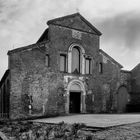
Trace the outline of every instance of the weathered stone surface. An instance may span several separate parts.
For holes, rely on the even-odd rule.
[[[8,140],[8,139],[4,133],[0,132],[0,139],[3,140]]]
[[[6,140],[50,140],[54,139],[57,140],[73,140],[71,139],[78,140],[93,140],[91,139],[98,140],[104,139],[111,140],[116,140],[125,139],[136,140],[140,138],[140,134],[139,131],[140,127],[140,123],[137,123],[120,126],[109,128],[105,130],[95,132],[89,131],[84,131],[80,128],[82,128],[80,124],[76,124],[70,125],[62,123],[58,125],[53,125],[42,123],[44,124],[38,123],[34,123],[32,124],[25,122],[22,124],[20,121],[20,123],[14,124],[11,123],[11,124],[4,127],[7,128],[11,127],[13,132],[12,134],[8,129],[4,129],[1,125],[0,129],[8,139],[3,139]],[[28,128],[21,132],[20,133],[20,128],[23,124],[26,128]],[[70,127],[70,129],[67,128]],[[79,126],[81,127],[76,127]]]
[[[113,112],[115,112],[117,107],[116,98],[117,90],[121,84],[120,77],[120,70],[121,66],[114,60],[108,55],[104,55],[103,51],[99,50],[99,35],[92,32],[84,32],[89,29],[83,22],[81,23],[78,17],[75,17],[76,23],[73,23],[72,26],[80,27],[83,26],[83,31],[78,31],[81,37],[74,37],[73,34],[74,29],[73,28],[49,24],[48,32],[47,33],[49,40],[45,40],[36,44],[34,44],[26,49],[24,48],[14,50],[8,53],[9,55],[10,82],[10,119],[20,118],[34,116],[39,116],[53,114],[62,114],[69,113],[69,100],[70,91],[68,91],[68,87],[71,81],[77,80],[82,83],[83,89],[80,90],[81,96],[80,112],[85,113]],[[81,56],[84,61],[85,57],[90,57],[92,60],[92,67],[91,74],[76,73],[64,72],[60,72],[60,54],[63,53],[66,55],[67,63],[68,70],[70,66],[70,60],[68,60],[70,53],[69,49],[72,44],[76,44],[82,47],[80,51],[82,52]],[[99,74],[99,64],[102,63],[103,67],[103,72]],[[49,56],[49,66],[46,66],[46,54],[50,55]],[[64,20],[62,24],[67,24],[69,20]],[[83,60],[81,66],[85,65]]]
[[[102,63],[103,67],[103,72],[101,73],[99,73],[99,81],[98,79],[99,83],[101,92],[100,94],[102,102],[101,104],[102,104],[101,110],[104,112],[116,112],[117,108],[117,103],[115,102],[117,102],[116,98],[118,89],[120,85],[120,68],[117,63],[112,62],[112,60],[108,57],[101,53],[100,59],[99,62]]]
[[[130,71],[121,70],[120,84],[126,86],[129,92],[133,91],[132,90],[131,80],[132,74]]]
[[[132,68],[131,75],[131,80],[130,78],[131,82],[130,80],[131,84],[131,88],[130,97],[130,101],[128,105],[128,110],[131,112],[140,112],[140,75],[139,77],[140,69],[140,64],[138,64],[133,70]]]
[[[79,133],[79,130],[84,127],[86,126],[82,124],[77,124],[69,125],[71,124],[66,124],[63,122],[60,123],[56,125],[47,124],[43,123],[31,123],[24,121],[26,122],[22,122],[12,123],[9,125],[8,124],[3,127],[0,127],[0,130],[4,132],[4,134],[3,135],[8,137],[8,139],[3,139],[6,140],[13,140],[11,139],[18,140],[44,140],[49,139],[47,140],[60,139],[79,139],[83,137],[81,136],[85,137],[84,135],[86,134],[87,136],[87,133],[83,134],[84,133]],[[12,132],[8,129],[6,128],[12,128]],[[4,138],[3,136],[2,138]]]

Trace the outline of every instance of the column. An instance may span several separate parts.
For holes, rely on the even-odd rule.
[[[86,109],[85,98],[86,96],[84,92],[81,92],[81,113],[86,113]]]
[[[82,74],[85,74],[85,60],[83,52],[82,55]]]
[[[65,101],[66,99],[65,106],[65,113],[68,114],[69,114],[69,91],[66,91],[65,96]]]
[[[72,52],[70,50],[68,53],[68,73],[71,73],[72,69],[71,67],[72,65]]]

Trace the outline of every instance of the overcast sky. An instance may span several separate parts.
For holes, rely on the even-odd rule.
[[[8,62],[7,51],[10,50],[28,45],[36,42],[47,26],[46,23],[48,20],[66,15],[75,13],[78,11],[90,22],[99,30],[103,33],[101,37],[100,48],[107,52],[111,56],[116,60],[123,65],[125,70],[130,70],[136,65],[140,62],[140,0],[0,0],[0,79],[7,68]]]

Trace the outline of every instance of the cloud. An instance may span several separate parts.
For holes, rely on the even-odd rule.
[[[132,11],[140,11],[140,1],[138,0],[81,0],[80,6],[79,6],[81,10],[81,12],[85,15],[89,17],[89,19],[92,19],[93,17],[99,19],[97,18],[101,18],[102,21],[103,18],[114,17],[116,15],[123,13],[129,12]]]
[[[103,34],[103,42],[110,42],[114,41],[116,44],[120,46],[120,45],[126,48],[133,49],[139,47],[140,41],[140,21],[139,14],[137,13],[127,12],[129,13],[124,13],[116,16],[114,17],[108,18],[104,20],[100,23],[99,28],[102,30]]]
[[[29,44],[35,43],[41,35],[47,26],[46,24],[47,20],[49,20],[57,17],[62,16],[76,12],[76,9],[79,2],[80,4],[80,0],[74,1],[76,0],[71,0],[67,1],[63,0],[60,1],[56,0],[33,0],[35,1],[27,0],[22,1],[20,0],[1,0],[0,3],[0,45],[0,65],[1,63],[0,72],[0,79],[4,72],[7,68],[8,62],[7,51],[16,48],[28,45]]]
[[[138,55],[138,52],[140,52],[140,46],[139,48],[140,40],[140,23],[139,12],[134,12],[130,11],[132,12],[128,12],[117,15],[112,17],[108,17],[105,19],[99,20],[98,24],[98,28],[102,33],[100,47],[104,50],[115,59],[125,67],[123,68],[130,70],[136,65],[140,62],[140,55]]]
[[[35,43],[43,32],[47,27],[46,22],[47,21],[54,18],[59,17],[77,12],[77,8],[81,14],[92,23],[96,25],[103,33],[102,40],[104,49],[106,44],[111,44],[115,46],[116,42],[120,42],[121,46],[125,46],[129,45],[130,46],[134,45],[136,47],[138,43],[139,32],[138,32],[136,27],[138,27],[139,22],[136,16],[129,18],[129,14],[126,19],[124,15],[121,19],[119,16],[123,13],[131,12],[134,11],[140,11],[140,7],[139,0],[82,0],[25,0],[0,0],[0,51],[0,59],[1,63],[0,72],[0,78],[4,72],[7,68],[7,51],[15,48],[25,46],[32,43]],[[136,34],[129,34],[133,32],[134,30]],[[124,38],[125,42],[121,39]],[[123,35],[119,35],[120,32]],[[127,30],[124,30],[124,26],[125,28]],[[114,32],[116,32],[116,36],[115,34]],[[114,41],[115,43],[111,42]],[[115,23],[118,22],[118,24]],[[115,28],[112,27],[117,27]],[[119,48],[118,51],[119,53]],[[112,33],[113,30],[113,34]]]

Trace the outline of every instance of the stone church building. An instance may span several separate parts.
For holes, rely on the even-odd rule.
[[[121,70],[122,66],[110,56],[102,50],[100,48],[100,40],[101,32],[97,29],[82,16],[78,13],[54,19],[47,22],[48,27],[44,32],[36,43],[31,45],[8,51],[8,68],[1,80],[0,85],[0,118],[7,117],[12,119],[19,118],[25,118],[33,116],[60,115],[64,114],[77,113],[117,113],[125,112],[127,106],[131,101],[131,97],[132,91],[136,93],[135,95],[139,92],[140,88],[137,83],[137,75],[140,70],[140,66],[132,71],[127,71]],[[135,86],[137,86],[137,92],[135,92]],[[134,80],[133,84],[130,83]]]

